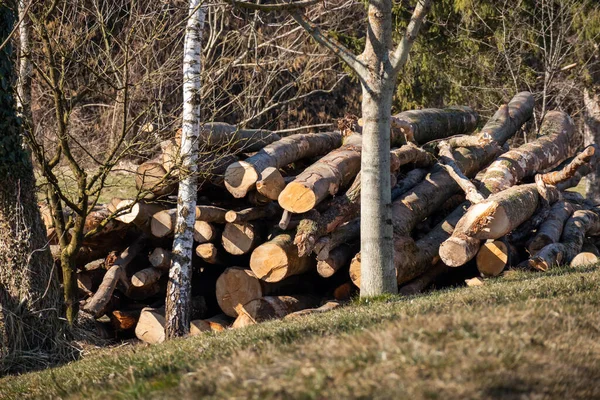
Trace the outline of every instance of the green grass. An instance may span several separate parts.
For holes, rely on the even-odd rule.
[[[46,398],[124,399],[143,398],[254,398],[258,399],[401,398],[423,399],[452,398],[600,398],[600,270],[573,271],[562,269],[547,274],[520,272],[486,282],[485,286],[434,292],[413,298],[390,298],[365,304],[358,302],[327,313],[303,317],[290,321],[274,321],[243,329],[176,340],[157,346],[135,345],[100,351],[77,362],[58,368],[0,379],[0,399]]]

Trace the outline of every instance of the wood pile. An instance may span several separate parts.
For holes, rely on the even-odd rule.
[[[580,151],[580,140],[570,116],[556,110],[546,114],[535,141],[509,148],[508,142],[533,115],[533,95],[523,91],[499,109],[476,134],[479,116],[467,107],[411,111],[393,115],[390,147],[394,238],[394,262],[400,294],[413,295],[433,286],[456,284],[480,285],[481,277],[498,276],[510,267],[545,271],[558,264],[589,265],[599,261],[594,237],[600,234],[600,210],[570,190],[590,171],[598,150],[593,145]],[[360,243],[361,145],[361,121],[348,116],[339,121],[339,131],[293,135],[282,138],[266,130],[248,130],[221,123],[205,124],[201,135],[206,152],[202,159],[194,234],[192,334],[241,327],[269,320],[330,310],[359,292],[361,272]],[[176,138],[163,145],[161,155],[137,168],[137,186],[153,194],[140,200],[116,199],[94,210],[86,222],[90,231],[107,217],[113,218],[101,231],[86,242],[78,254],[77,267],[82,309],[96,318],[104,330],[118,337],[134,337],[153,344],[164,340],[164,304],[176,215],[175,185],[179,158]],[[50,241],[56,242],[47,209],[43,209]]]

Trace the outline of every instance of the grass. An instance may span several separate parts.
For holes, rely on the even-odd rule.
[[[600,398],[600,271],[593,269],[578,271],[560,269],[546,274],[518,272],[487,282],[485,286],[435,292],[412,298],[388,298],[366,304],[358,302],[324,314],[308,316],[289,321],[273,321],[244,329],[177,340],[157,346],[132,345],[103,351],[63,367],[0,379],[0,399],[45,398],[106,399],[169,398],[254,398],[258,399],[399,398],[426,399],[449,398]]]

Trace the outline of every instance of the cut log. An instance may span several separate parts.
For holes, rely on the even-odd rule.
[[[309,296],[293,295],[295,296],[268,296],[254,300],[242,306],[238,306],[238,316],[233,324],[233,328],[239,328],[265,321],[275,319],[280,319],[291,313],[305,309],[314,307],[318,305],[318,301],[315,297]]]
[[[201,205],[196,207],[196,220],[208,222],[217,223],[223,224],[227,222],[225,216],[228,210],[219,207],[211,206]]]
[[[143,162],[137,169],[135,179],[136,183],[136,187],[139,191],[152,193],[156,196],[163,196],[171,194],[175,191],[177,186],[172,177],[158,160]]]
[[[101,317],[106,312],[106,308],[119,281],[127,288],[129,284],[126,276],[125,269],[143,249],[146,243],[146,237],[142,234],[134,243],[121,253],[121,254],[112,264],[106,273],[100,286],[94,295],[85,305],[83,310],[96,318]]]
[[[334,249],[345,243],[351,243],[360,239],[360,217],[354,220],[340,226],[330,234],[319,239],[314,248],[318,260],[325,260],[330,257],[330,252]]]
[[[193,238],[195,242],[200,244],[215,241],[217,240],[220,232],[215,226],[207,222],[203,221],[196,220],[194,224]]]
[[[574,268],[579,268],[598,264],[600,261],[600,259],[597,254],[590,252],[579,252],[573,259],[569,265]]]
[[[151,265],[156,268],[167,270],[170,268],[171,260],[171,252],[159,247],[160,248],[155,248],[149,256],[148,259]]]
[[[558,171],[551,172],[541,175],[541,180],[545,183],[551,185],[555,185],[561,182],[566,181],[574,177],[578,170],[583,166],[589,163],[596,153],[596,145],[587,146],[582,152],[581,152],[566,166]]]
[[[216,282],[216,295],[219,306],[226,315],[233,317],[237,317],[236,306],[245,304],[252,300],[260,298],[265,294],[261,282],[253,272],[249,270],[237,267],[232,267],[226,269],[219,277]]]
[[[535,235],[531,240],[527,247],[528,250],[531,255],[535,255],[544,247],[552,243],[557,243],[560,239],[565,223],[574,211],[573,207],[570,202],[560,201],[554,204],[550,209],[547,218],[539,227]]]
[[[517,249],[508,241],[499,239],[499,240],[490,241],[482,245],[476,257],[477,268],[483,277],[491,277],[500,275],[507,267],[516,266],[519,262]]]
[[[212,153],[212,152],[200,158],[199,165],[199,171],[201,171],[198,182],[199,186],[199,189],[203,187],[206,182],[219,187],[225,187],[224,178],[225,180],[225,172],[228,166],[239,161],[239,157],[237,155],[228,153],[224,154],[220,153]],[[233,151],[233,149],[226,149],[226,151]]]
[[[165,323],[164,310],[160,310],[149,308],[144,308],[140,314],[139,320],[136,326],[135,331],[136,337],[143,342],[151,344],[163,343],[165,339]]]
[[[254,190],[249,192],[246,198],[251,205],[258,206],[263,206],[268,204],[271,203],[271,200],[258,192],[258,191]]]
[[[151,220],[151,232],[154,237],[161,238],[170,236],[174,231],[176,219],[176,209],[167,209],[154,214]]]
[[[255,152],[272,143],[280,139],[279,135],[267,130],[257,129],[244,129],[236,126],[221,122],[213,122],[211,123],[206,123],[201,126],[199,139],[202,144],[212,149],[224,147],[232,151]]]
[[[392,189],[392,202],[412,189],[424,180],[428,173],[428,170],[420,168],[416,168],[406,173]]]
[[[391,117],[392,136],[397,129],[405,136],[408,141],[420,144],[454,135],[465,134],[472,132],[477,126],[479,115],[469,107],[456,106],[443,109],[438,109],[432,108],[419,110],[405,111]]]
[[[116,331],[123,331],[133,329],[135,328],[138,322],[142,310],[114,310],[110,313],[109,317],[113,326]]]
[[[289,183],[281,193],[278,199],[280,206],[284,209],[294,213],[303,213],[312,209],[330,195],[334,195],[343,187],[349,184],[360,171],[362,136],[356,135],[346,139],[343,146],[331,152],[309,167],[297,177],[293,182]]]
[[[566,223],[559,243],[550,244],[541,249],[536,255],[520,265],[525,266],[541,271],[545,271],[554,266],[559,265],[569,264],[577,254],[581,252],[584,242],[586,236],[595,236],[600,234],[600,209],[594,208],[589,210],[578,210],[573,213]]]
[[[199,244],[196,248],[196,254],[206,262],[210,264],[221,264],[219,255],[217,247],[212,243],[205,243]]]
[[[486,200],[471,207],[458,223],[451,237],[442,244],[439,251],[442,260],[447,266],[455,267],[463,265],[475,256],[480,246],[480,240],[501,238],[532,216],[537,209],[539,196],[536,184],[529,184],[512,187],[491,196]]]
[[[274,217],[279,211],[279,207],[273,203],[269,203],[268,205],[260,207],[255,207],[249,208],[239,211],[234,211],[232,210],[227,212],[225,218],[227,222],[232,223],[242,223],[260,219],[266,219]]]
[[[134,200],[122,200],[117,204],[116,209],[119,210],[124,210],[115,218],[119,221],[128,224],[133,224],[140,227],[149,227],[152,216],[156,213],[164,210],[166,208],[158,204],[142,202],[137,202]]]
[[[277,200],[281,192],[286,187],[286,183],[283,177],[277,168],[273,167],[268,167],[263,170],[260,175],[260,179],[256,183],[256,189],[259,193],[268,198],[272,200]]]
[[[252,189],[260,178],[262,171],[269,167],[280,168],[301,159],[314,157],[326,154],[342,144],[342,136],[338,131],[328,133],[298,134],[289,136],[267,146],[254,155],[245,160],[231,164],[226,170],[224,179],[227,190],[236,198],[242,198]]]
[[[574,155],[578,146],[575,134],[576,130],[572,119],[565,113],[557,111],[550,111],[545,117],[540,130],[540,134],[544,135],[532,142],[527,143],[516,149],[506,152],[488,167],[482,181],[482,190],[486,193],[497,193],[512,186],[527,177],[532,176],[538,172],[556,167],[564,160]]]
[[[298,256],[298,249],[293,243],[293,236],[289,233],[282,233],[271,240],[257,247],[252,253],[250,260],[250,266],[252,270],[258,278],[267,282],[278,282],[290,276],[300,274],[309,270],[314,267],[314,260],[308,257],[302,257]]]
[[[141,270],[137,272],[132,276],[131,281],[132,285],[136,287],[143,287],[151,285],[159,281],[162,276],[165,272],[165,269],[161,269],[153,267],[149,267]]]
[[[259,244],[261,237],[258,227],[254,224],[250,223],[239,224],[231,223],[227,223],[223,231],[222,238],[222,244],[224,249],[229,253],[235,255],[242,255],[250,252]]]
[[[231,325],[231,321],[229,317],[224,314],[220,314],[213,317],[206,319],[200,319],[194,320],[190,322],[190,336],[194,336],[204,332],[210,331],[215,332],[221,332],[227,329]]]
[[[435,158],[433,154],[411,143],[390,151],[391,159],[396,159],[397,166],[395,168],[391,168],[391,172],[397,171],[400,167],[411,163],[416,168],[427,168],[433,166],[435,162]]]
[[[484,200],[484,198],[474,185],[462,172],[456,163],[450,145],[447,141],[441,141],[438,145],[441,165],[455,181],[465,193],[466,199],[473,204],[476,204]]]
[[[329,251],[329,255],[326,259],[318,261],[317,266],[317,271],[319,275],[325,278],[329,278],[342,268],[348,266],[350,262],[360,249],[360,245],[351,245],[343,244]]]
[[[339,301],[345,301],[350,299],[356,291],[356,287],[354,286],[352,282],[347,282],[340,285],[334,289],[333,294],[334,298]]]

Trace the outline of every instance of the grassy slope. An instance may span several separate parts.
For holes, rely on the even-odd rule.
[[[268,323],[246,329],[177,340],[153,347],[135,346],[107,351],[60,368],[0,379],[0,398],[166,398],[323,398],[522,398],[600,398],[600,270],[573,272],[561,270],[549,274],[517,273],[488,283],[484,286],[432,293],[408,299],[390,299],[369,304],[356,304],[324,314]]]

